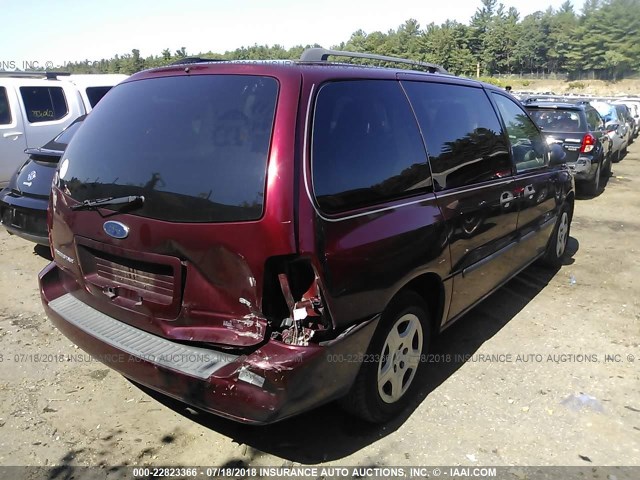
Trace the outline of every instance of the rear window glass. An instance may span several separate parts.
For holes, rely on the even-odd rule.
[[[548,109],[530,109],[529,113],[536,123],[543,131],[562,132],[583,132],[587,130],[587,126],[583,117],[578,111],[572,110]]]
[[[177,222],[212,222],[254,220],[262,217],[267,161],[278,89],[277,81],[269,77],[234,75],[195,75],[157,78],[125,83],[116,87],[87,118],[70,143],[65,155],[70,163],[61,185],[77,201],[115,196],[141,195],[145,197],[144,205],[131,214]]]
[[[599,103],[593,102],[592,105],[598,112],[605,122],[613,122],[618,120],[617,110],[612,105],[605,103]]]
[[[327,213],[336,213],[422,192],[432,191],[432,184],[424,147],[418,127],[407,100],[398,83],[394,81],[370,80],[331,82],[322,87],[317,97],[313,126],[312,158],[314,191],[319,205]]]
[[[12,119],[6,91],[5,87],[0,87],[0,125],[7,125],[12,123]]]
[[[92,109],[112,87],[110,86],[100,86],[98,87],[90,87],[86,88],[86,94]]]
[[[28,121],[31,123],[35,123],[58,120],[67,115],[68,109],[63,89],[60,87],[20,87],[20,91],[24,104]]]

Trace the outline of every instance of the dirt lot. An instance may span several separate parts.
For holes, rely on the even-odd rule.
[[[512,85],[514,91],[553,92],[557,94],[573,94],[603,96],[635,96],[640,95],[640,79],[625,79],[615,82],[596,80],[581,80],[571,81],[547,79],[524,79],[517,76],[501,78],[502,82]]]
[[[91,360],[52,327],[42,312],[35,275],[48,261],[34,253],[33,245],[0,231],[0,465],[59,465],[66,469],[79,465],[334,465],[640,465],[640,457],[640,169],[640,140],[615,170],[601,196],[577,200],[570,242],[572,258],[559,272],[549,272],[537,266],[530,267],[446,332],[437,342],[429,379],[422,387],[421,398],[401,420],[377,428],[349,418],[333,404],[270,427],[245,427],[189,408],[181,404],[144,391],[101,364]]]

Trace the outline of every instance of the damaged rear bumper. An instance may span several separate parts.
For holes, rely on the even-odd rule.
[[[333,340],[305,346],[290,345],[271,339],[251,353],[239,355],[174,342],[133,327],[110,317],[82,302],[64,289],[60,276],[65,274],[52,262],[39,275],[42,300],[48,316],[64,335],[89,354],[131,379],[150,388],[210,412],[245,423],[264,424],[276,422],[337,398],[347,393],[360,367],[360,359],[366,351],[379,319],[378,315],[348,330]]]
[[[573,163],[569,163],[568,166],[570,170],[573,174],[576,180],[585,181],[590,181],[594,179],[597,170],[597,166],[598,162],[594,159],[585,156],[581,156]]]

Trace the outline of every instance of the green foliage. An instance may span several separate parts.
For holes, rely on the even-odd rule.
[[[589,77],[615,81],[627,75],[640,71],[640,43],[637,38],[640,27],[640,0],[586,0],[581,12],[577,14],[570,0],[566,1],[556,10],[538,11],[521,19],[515,7],[507,9],[497,0],[480,0],[480,6],[470,20],[468,25],[449,20],[439,25],[431,23],[422,28],[416,19],[409,19],[395,29],[367,33],[360,29],[355,31],[347,41],[332,47],[339,49],[405,57],[440,64],[452,73],[466,76],[506,74],[544,74],[567,73],[573,78]],[[123,73],[130,74],[143,69],[167,65],[190,54],[182,47],[175,50],[166,47],[159,55],[143,58],[138,50],[93,62],[88,60],[66,63],[59,69],[73,73]],[[280,45],[256,45],[221,53],[211,52],[195,54],[202,58],[240,60],[298,59],[305,48],[318,45],[297,45],[288,49]],[[366,63],[354,59],[352,63]]]
[[[569,82],[567,86],[568,88],[569,89],[583,89],[587,86],[586,85],[584,82],[578,81],[572,81],[574,82]]]

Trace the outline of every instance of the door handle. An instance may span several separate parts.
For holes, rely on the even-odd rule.
[[[5,138],[15,137],[14,140],[18,138],[21,135],[23,135],[23,132],[6,132],[8,133],[4,133],[3,136]]]

